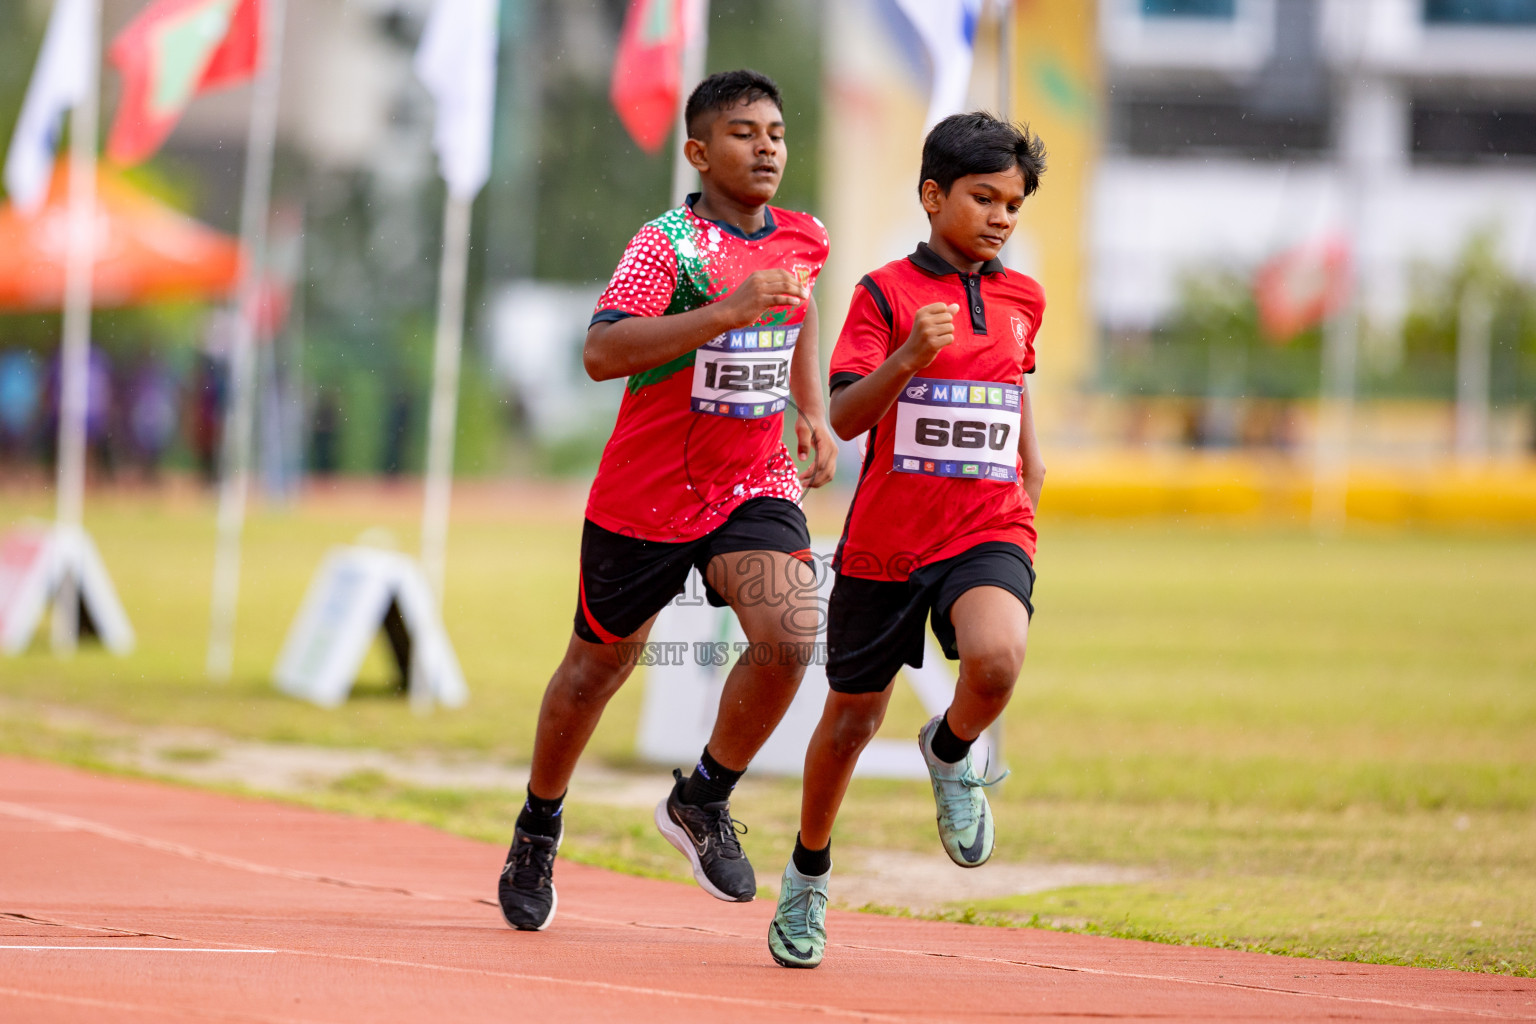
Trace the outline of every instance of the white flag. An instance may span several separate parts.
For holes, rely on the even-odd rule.
[[[83,100],[93,78],[91,63],[95,58],[96,44],[88,0],[57,0],[9,147],[4,172],[4,183],[12,204],[23,213],[34,213],[45,199],[52,172],[55,149],[65,112]]]
[[[433,145],[439,157],[441,172],[453,197],[471,200],[488,179],[490,170],[498,36],[498,0],[438,0],[429,18],[415,58],[415,71],[437,103]]]
[[[929,54],[932,72],[931,96],[925,131],[947,115],[963,111],[967,106],[976,30],[982,7],[982,0],[896,0],[897,5],[917,32]]]

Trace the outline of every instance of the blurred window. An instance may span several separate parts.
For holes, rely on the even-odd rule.
[[[1536,0],[1424,0],[1423,19],[1426,24],[1503,25],[1536,25]]]
[[[1138,97],[1114,101],[1112,127],[1114,143],[1134,154],[1159,156],[1207,154],[1272,159],[1318,156],[1327,150],[1331,141],[1327,106],[1302,114],[1291,115],[1261,111],[1237,96],[1223,98],[1205,95],[1198,97]]]
[[[1146,17],[1183,17],[1233,20],[1236,16],[1236,0],[1141,0],[1141,12]]]
[[[1536,159],[1536,106],[1491,108],[1487,106],[1471,106],[1442,99],[1419,99],[1412,104],[1412,147],[1415,161],[1423,162],[1460,163]]]

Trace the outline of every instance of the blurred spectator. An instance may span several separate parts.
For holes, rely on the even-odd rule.
[[[227,375],[224,361],[207,352],[200,352],[196,360],[190,392],[189,440],[197,467],[205,483],[211,486],[218,480],[226,394]]]
[[[127,393],[127,428],[134,458],[142,470],[146,479],[152,481],[158,478],[160,464],[174,437],[178,422],[178,390],[175,378],[163,362],[154,354],[148,354],[129,378]]]
[[[0,457],[8,461],[24,459],[28,454],[35,436],[35,427],[41,398],[39,373],[37,360],[29,351],[17,350],[0,354]]]
[[[97,467],[109,477],[116,471],[116,458],[112,428],[115,399],[112,361],[99,345],[92,345],[89,351],[86,400],[85,435],[87,461],[94,458]],[[46,449],[53,462],[57,466],[60,405],[61,355],[55,355],[50,366],[47,389],[47,417],[44,425]]]
[[[312,473],[322,476],[334,475],[338,468],[338,435],[341,415],[332,388],[322,386],[317,392],[311,428],[310,456]]]
[[[386,405],[380,468],[384,475],[391,478],[398,477],[404,469],[408,433],[412,416],[412,404],[408,389],[398,386],[392,392]]]

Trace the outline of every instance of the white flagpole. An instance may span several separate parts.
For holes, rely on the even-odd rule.
[[[429,441],[425,476],[421,558],[423,569],[435,597],[441,607],[444,591],[446,537],[449,513],[463,329],[472,197],[458,196],[451,188],[445,207],[443,253],[434,358],[434,380],[429,419]]]
[[[267,230],[278,111],[286,0],[264,0],[262,66],[253,88],[241,217],[243,262],[236,300],[235,328],[229,368],[233,399],[226,416],[218,516],[218,537],[214,570],[207,671],[212,680],[225,681],[232,674],[233,638],[240,574],[240,544],[248,491],[255,388],[255,327],[266,255]]]
[[[85,92],[71,112],[70,201],[62,348],[61,355],[56,520],[61,532],[75,532],[82,526],[93,270],[95,262],[97,143],[99,113],[100,25],[100,0],[91,0],[83,5],[86,34]],[[55,600],[51,639],[54,651],[68,656],[77,648],[79,629],[79,580],[75,574],[64,573]]]
[[[499,48],[499,2],[480,0],[479,5],[447,6],[464,0],[440,0],[425,31],[415,62],[417,75],[432,94],[437,105],[434,144],[447,188],[433,378],[424,484],[421,542],[421,566],[440,609],[444,594],[446,551],[465,310],[472,203],[490,175],[496,83],[496,55]]]
[[[708,43],[709,0],[691,0],[685,7],[687,43],[682,54],[678,109],[678,124],[672,188],[672,203],[673,207],[682,205],[690,193],[696,190],[697,175],[684,154],[683,146],[687,138],[685,111],[688,97],[704,76]]]

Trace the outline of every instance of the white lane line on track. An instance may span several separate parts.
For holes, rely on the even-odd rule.
[[[619,994],[728,1005],[857,1020],[909,1024],[914,1019],[912,1015],[894,1016],[871,1011],[814,1004],[663,988],[516,972],[501,971],[360,955],[289,949],[279,951],[290,955],[328,960],[339,960],[397,968],[409,968],[490,978],[575,987]]]
[[[64,946],[42,945],[0,945],[0,950],[49,951],[137,952],[217,953],[248,954],[273,954],[280,951],[274,949],[213,948],[177,947],[134,947],[112,946]]]
[[[1362,996],[1352,996],[1222,980],[1212,980],[1137,972],[1108,970],[1083,966],[1030,961],[999,957],[989,957],[867,945],[843,944],[845,948],[892,954],[932,957],[1086,974],[1097,976],[1240,990],[1273,995],[1301,997],[1373,1005],[1435,1013],[1517,1021],[1536,1021],[1536,1016],[1503,1011],[1472,1009],[1433,1004],[1424,1004]]]
[[[149,1015],[155,1022],[170,1019],[189,1019],[196,1022],[219,1021],[242,1022],[246,1024],[317,1024],[315,1018],[280,1017],[201,1008],[180,1008],[166,1005],[162,1002],[147,1004],[37,991],[0,986],[0,996],[73,1006]]]
[[[203,862],[268,876],[298,881],[306,881],[366,891],[457,903],[462,899],[394,887],[356,881],[268,865],[216,853],[187,845],[130,832],[78,817],[40,810],[24,805],[0,801],[0,813],[25,820],[51,825],[62,830],[83,832]]]
[[[1100,969],[1076,965],[937,952],[899,947],[830,943],[834,947],[910,956],[936,957],[1128,979],[1244,991],[1353,1004],[1375,1005],[1420,1012],[1520,1021],[1536,1021],[1536,1016],[1359,996],[1325,993],[1228,981]],[[484,899],[447,896],[399,887],[385,886],[265,865],[127,831],[84,819],[0,800],[0,813],[73,831],[79,831],[238,870],[270,876],[449,903],[490,903]],[[805,1007],[794,1004],[716,996],[704,997],[685,992],[545,976],[500,972],[296,950],[279,950],[296,955],[328,957],[541,982],[565,984],[653,996],[712,999],[766,1007],[806,1009],[841,1015],[845,1012],[822,1006]],[[583,921],[614,926],[703,931],[711,930],[683,925],[653,924],[568,914]],[[852,1011],[845,1013],[867,1019],[899,1019]]]

